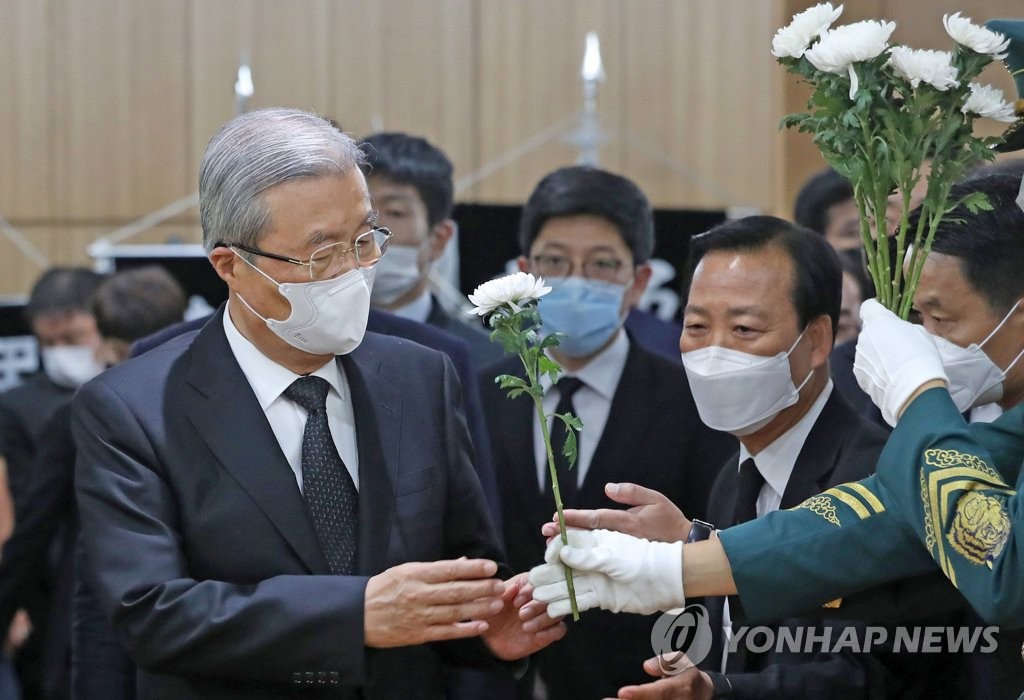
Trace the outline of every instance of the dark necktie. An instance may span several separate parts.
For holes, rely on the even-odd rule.
[[[757,518],[757,501],[765,481],[752,458],[747,458],[740,466],[736,495],[733,524],[743,523]],[[760,656],[749,651],[741,639],[735,653],[728,653],[726,657],[726,673],[738,673],[750,671],[759,661]],[[732,627],[735,634],[736,625]]]
[[[329,428],[326,407],[326,399],[330,385],[323,377],[300,377],[285,390],[284,396],[307,410],[307,418],[303,435],[301,462],[304,500],[316,531],[321,549],[333,574],[350,574],[354,572],[358,539],[358,492],[350,475],[338,452]]]
[[[757,518],[756,504],[765,481],[752,458],[748,458],[740,465],[735,506],[733,524],[739,524]]]
[[[575,465],[571,470],[568,458],[564,456],[562,452],[567,436],[567,430],[564,423],[560,419],[554,418],[550,436],[563,506],[574,507],[577,494],[578,473]],[[576,416],[572,401],[573,395],[584,385],[580,379],[573,377],[563,377],[554,385],[560,395],[559,401],[554,412],[560,414],[571,413]],[[546,484],[548,493],[552,491],[550,472],[546,471]],[[580,444],[577,437],[577,452]]]

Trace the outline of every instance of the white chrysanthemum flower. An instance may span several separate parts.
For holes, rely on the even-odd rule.
[[[897,74],[909,81],[912,87],[916,88],[923,82],[928,84],[939,90],[944,91],[959,85],[958,76],[958,70],[952,63],[953,56],[951,52],[911,49],[905,46],[896,46],[890,49],[890,55],[889,64]]]
[[[789,25],[778,30],[772,41],[772,55],[778,58],[788,57],[797,58],[802,57],[812,41],[826,32],[843,11],[842,5],[835,9],[831,3],[822,3],[794,15]]]
[[[1000,60],[1006,57],[1005,52],[1011,42],[1004,35],[973,23],[970,18],[961,17],[959,11],[951,15],[943,15],[943,24],[950,37],[960,44],[980,54],[984,54]]]
[[[528,273],[519,272],[491,280],[478,286],[468,298],[475,308],[468,312],[484,317],[505,305],[517,312],[521,310],[521,306],[538,299],[551,291],[550,287],[544,286],[544,279]]]
[[[983,85],[973,82],[969,85],[971,92],[961,109],[964,114],[971,113],[998,121],[1009,123],[1016,120],[1014,106],[1005,100],[1001,90],[989,85]]]
[[[804,55],[818,70],[839,75],[848,73],[851,81],[850,99],[853,100],[860,84],[853,63],[876,58],[888,48],[888,41],[895,28],[895,23],[872,20],[866,20],[828,30],[815,45],[806,51]]]

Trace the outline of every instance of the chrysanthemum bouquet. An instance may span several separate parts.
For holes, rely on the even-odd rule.
[[[513,399],[526,394],[533,398],[543,439],[563,544],[568,544],[567,535],[551,437],[548,425],[550,420],[561,420],[566,426],[566,443],[560,447],[570,466],[574,465],[577,457],[577,433],[582,427],[581,420],[572,414],[546,414],[543,405],[543,388],[540,381],[542,376],[547,376],[554,384],[563,368],[545,353],[546,348],[559,345],[559,334],[540,335],[537,330],[542,324],[536,302],[550,291],[542,278],[527,273],[519,272],[483,283],[468,297],[474,307],[471,313],[484,317],[492,330],[491,339],[501,343],[506,352],[520,357],[527,378],[511,375],[500,375],[496,379],[501,388],[508,390],[508,397]],[[574,621],[579,619],[571,569],[565,567],[566,578]]]
[[[783,119],[783,125],[811,133],[826,162],[850,181],[858,208],[868,269],[882,305],[907,319],[922,266],[941,218],[959,202],[949,201],[950,188],[972,165],[993,158],[991,147],[1001,139],[973,136],[973,121],[979,116],[1012,123],[1015,111],[997,88],[971,82],[992,60],[1003,58],[1009,40],[957,14],[944,16],[945,29],[956,44],[951,52],[919,50],[889,43],[896,23],[872,20],[831,28],[843,9],[824,2],[794,16],[790,24],[776,32],[771,52],[785,68],[808,82],[813,90],[807,112],[791,114]],[[912,192],[921,180],[930,160],[930,171],[917,225],[912,228],[909,219]],[[891,195],[897,195],[902,206],[895,232],[888,232],[886,215]],[[972,211],[990,206],[980,192],[961,202]],[[892,251],[886,233],[896,238]]]

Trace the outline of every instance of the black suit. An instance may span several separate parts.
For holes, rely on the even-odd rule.
[[[861,479],[872,473],[887,436],[886,432],[859,416],[834,387],[799,452],[780,504],[780,510],[795,507],[808,498],[838,484]],[[871,658],[845,651],[834,654],[807,654],[769,651],[754,658],[745,657],[742,642],[739,653],[743,659],[743,672],[728,674],[736,700],[763,698],[872,698],[872,685],[883,682],[877,664]],[[738,453],[726,465],[716,480],[709,505],[710,520],[721,528],[733,524],[738,478]],[[723,635],[723,597],[705,598],[713,634],[712,652],[700,665],[703,670],[713,672],[720,670]],[[834,627],[831,639],[836,640],[847,622],[800,619],[789,619],[780,625]],[[730,599],[731,618],[742,617],[737,597]]]
[[[60,387],[41,371],[28,377],[23,383],[0,394],[0,438],[8,468],[8,480],[16,511],[15,528],[33,507],[32,498],[40,447],[48,444],[48,427],[57,411],[71,401],[75,389]],[[69,542],[63,541],[54,546],[58,567],[55,571],[49,567],[45,556],[33,557],[31,565],[21,561],[11,561],[10,566],[19,568],[17,585],[24,594],[17,601],[17,606],[27,610],[35,629],[17,654],[16,662],[26,698],[35,697],[58,676],[66,679],[67,655],[67,633],[60,639],[45,639],[49,630],[66,630],[70,624],[64,608],[52,609],[55,592],[70,584],[62,580]],[[57,514],[63,517],[67,511]]]
[[[356,576],[330,576],[296,481],[254,394],[232,354],[222,327],[222,310],[198,334],[182,336],[113,369],[83,387],[74,403],[73,424],[78,451],[76,483],[85,549],[99,597],[140,668],[139,695],[143,698],[235,698],[354,697],[362,687],[365,698],[439,697],[443,688],[443,661],[487,663],[490,659],[479,640],[376,651],[363,647],[363,597],[367,578],[399,563],[468,556],[499,557],[499,549],[471,463],[471,450],[454,373],[446,357],[406,341],[369,334],[355,351],[339,358],[351,391],[359,453],[359,556]]]
[[[609,416],[574,506],[581,508],[620,507],[603,494],[606,482],[631,481],[664,493],[691,516],[704,517],[707,497],[719,466],[736,445],[733,437],[707,429],[700,421],[682,368],[631,343],[627,360],[612,401]],[[524,571],[542,562],[545,544],[539,528],[551,519],[555,503],[540,492],[531,433],[537,417],[529,396],[510,401],[492,379],[498,374],[524,375],[518,358],[511,358],[487,371],[481,380],[505,515],[504,526],[509,561],[515,571]],[[650,632],[653,618],[592,610],[582,614],[580,622],[570,622],[567,637],[538,654],[538,665],[553,698],[594,698],[615,695],[620,686],[647,680],[641,664],[651,653]],[[583,439],[589,439],[584,426]]]
[[[467,314],[465,319],[458,318],[448,313],[441,305],[437,298],[431,295],[431,308],[426,323],[462,340],[468,345],[473,363],[476,370],[498,361],[504,355],[500,344],[492,343],[489,338],[489,333],[480,322],[478,317]]]

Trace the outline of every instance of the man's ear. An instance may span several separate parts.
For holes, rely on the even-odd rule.
[[[644,263],[636,266],[634,273],[634,279],[627,288],[624,297],[624,310],[627,311],[637,307],[649,283],[652,273],[652,269],[649,263]]]
[[[525,256],[519,256],[517,259],[518,268],[520,272],[529,272],[529,262]]]
[[[827,364],[833,347],[834,340],[832,319],[827,315],[821,315],[808,324],[805,334],[811,342],[812,351],[811,365],[814,370]]]
[[[431,228],[428,240],[427,256],[429,261],[433,262],[440,258],[454,233],[455,227],[454,221],[450,219],[445,219]]]
[[[228,285],[229,289],[233,289],[236,282],[236,277],[237,271],[235,266],[239,263],[244,264],[232,250],[225,246],[218,246],[209,253],[208,258],[218,276]]]

